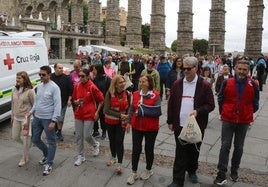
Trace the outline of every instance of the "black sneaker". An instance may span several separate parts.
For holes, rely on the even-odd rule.
[[[236,172],[231,172],[230,177],[233,182],[237,182],[238,180],[238,173]]]
[[[42,165],[46,164],[47,160],[47,157],[42,157],[42,158],[39,162],[40,165]]]
[[[63,137],[61,132],[57,131],[56,133],[58,141],[59,140],[60,141],[64,141],[64,137]]]
[[[194,183],[198,183],[198,178],[196,174],[194,173],[189,173],[188,175],[191,182]]]
[[[95,137],[99,137],[100,135],[100,133],[98,131],[94,131],[92,136]]]
[[[101,139],[104,140],[106,139],[106,133],[102,133]]]
[[[227,181],[225,173],[220,173],[219,171],[215,180],[214,179],[214,184],[221,186],[228,183],[227,182]]]

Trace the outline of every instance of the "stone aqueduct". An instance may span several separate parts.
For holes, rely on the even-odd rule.
[[[0,12],[8,12],[8,17],[14,17],[16,21],[24,23],[33,23],[26,18],[32,17],[37,19],[41,12],[44,20],[48,20],[55,23],[57,22],[57,16],[60,15],[62,23],[74,23],[78,25],[83,25],[83,8],[82,6],[83,0],[8,0],[0,0],[1,5]],[[245,54],[255,58],[261,53],[262,41],[262,35],[263,13],[264,7],[263,0],[249,0],[248,11],[245,47]],[[226,51],[224,50],[225,32],[225,13],[225,0],[211,0],[209,35],[209,53],[222,55]],[[178,45],[178,49],[177,53],[180,55],[188,53],[192,53],[193,46],[191,41],[193,40],[193,14],[192,10],[193,4],[193,0],[179,0],[178,23],[177,27]],[[150,43],[150,48],[162,54],[165,50],[165,0],[152,0]],[[126,45],[130,47],[141,47],[142,45],[140,24],[142,24],[141,11],[141,0],[128,0],[128,9],[126,37]],[[107,0],[106,27],[107,32],[105,38],[106,44],[119,45],[120,20],[119,9],[120,0]],[[101,4],[98,0],[88,0],[89,9],[88,10],[88,27],[90,30],[90,34],[89,40],[95,38],[97,44],[101,44],[104,36],[101,32],[100,12]],[[45,28],[45,34],[48,40],[51,37],[57,37],[58,33]],[[61,32],[65,39],[71,37],[72,35]],[[32,30],[26,26],[21,28],[23,30]],[[77,40],[73,45],[80,44]],[[65,42],[63,41],[60,43],[65,46]],[[71,14],[68,7],[71,7]],[[40,23],[47,26],[47,23]]]

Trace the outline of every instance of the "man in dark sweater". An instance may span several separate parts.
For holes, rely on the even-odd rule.
[[[73,85],[69,76],[64,74],[63,71],[63,65],[59,63],[55,63],[54,68],[54,70],[55,72],[51,74],[51,80],[55,82],[59,87],[61,92],[61,102],[62,104],[61,115],[57,123],[56,129],[57,129],[56,133],[58,140],[63,141],[64,139],[64,138],[61,133],[64,121],[65,115],[65,114],[67,107],[71,106],[72,102],[71,100],[72,98],[73,89]]]

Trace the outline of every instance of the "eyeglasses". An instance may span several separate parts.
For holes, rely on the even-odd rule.
[[[86,76],[84,75],[79,75],[79,78],[84,78]]]
[[[196,67],[194,65],[193,67],[183,68],[182,69],[183,71],[187,71],[185,70],[189,71],[193,69],[194,68]]]
[[[150,62],[146,64],[151,64],[152,65],[154,63]]]
[[[40,78],[41,77],[44,77],[48,74],[43,73],[39,73]]]

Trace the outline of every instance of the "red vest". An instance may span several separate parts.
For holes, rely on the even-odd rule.
[[[113,95],[110,95],[110,107],[115,111],[122,113],[126,113],[129,106],[127,95],[127,93],[125,90],[122,95],[122,99],[119,98],[117,93]],[[106,114],[105,115],[105,121],[107,124],[116,125],[121,123],[121,121],[119,117],[113,116]]]
[[[137,114],[138,113],[134,112],[132,116],[131,122],[132,128],[141,131],[158,131],[159,127],[159,117],[141,117],[137,116]],[[158,91],[154,90],[153,93],[154,96],[150,98],[143,99],[143,102],[144,104],[154,106],[156,102],[159,98],[160,96]],[[133,93],[133,104],[134,110],[137,111],[138,107],[138,104],[140,100],[141,95],[140,97],[139,91],[137,91]]]
[[[227,80],[227,81],[225,89],[224,89],[222,110],[221,115],[221,119],[232,123],[248,124],[253,121],[254,106],[253,106],[255,94],[254,91],[254,86],[250,78],[246,84],[245,82],[245,86],[239,100],[238,97],[238,91],[235,82],[235,78],[231,78]]]

